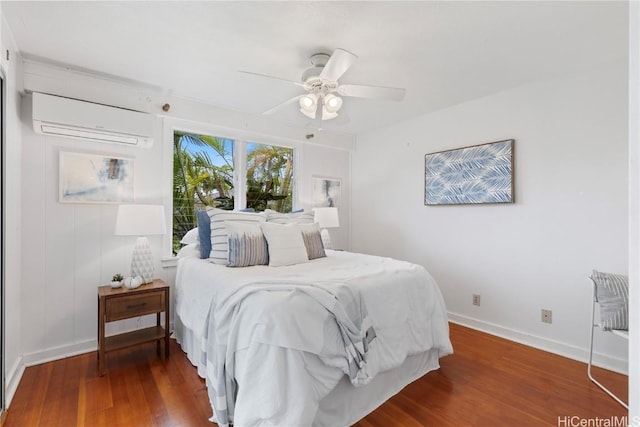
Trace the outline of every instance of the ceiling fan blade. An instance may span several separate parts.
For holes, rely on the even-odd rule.
[[[269,115],[277,113],[279,111],[289,105],[294,104],[292,103],[297,103],[302,95],[298,95],[280,104],[279,104],[272,108],[262,113],[265,115]]]
[[[323,80],[335,82],[354,64],[358,57],[354,54],[343,49],[336,48],[321,72],[319,77]]]
[[[282,81],[288,83],[293,84],[297,86],[304,87],[304,85],[300,82],[293,81],[276,77],[271,76],[242,70],[238,70],[238,72],[251,75],[260,77],[265,78]]]
[[[373,98],[399,101],[403,100],[406,92],[405,88],[397,88],[377,86],[355,85],[345,84],[338,87],[337,92],[341,95],[350,97]]]

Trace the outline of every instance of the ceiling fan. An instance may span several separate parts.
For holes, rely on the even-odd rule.
[[[338,48],[330,55],[323,53],[315,53],[310,59],[312,66],[303,72],[301,82],[297,82],[247,71],[240,72],[288,82],[302,87],[307,92],[290,99],[264,112],[264,114],[273,114],[289,104],[298,103],[300,108],[300,112],[311,119],[329,120],[338,117],[343,102],[342,97],[349,97],[372,98],[400,101],[404,98],[405,88],[398,88],[364,85],[340,84],[338,80],[355,62],[358,57],[354,54],[346,50]]]

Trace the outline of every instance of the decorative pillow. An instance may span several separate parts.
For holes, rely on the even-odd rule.
[[[192,243],[184,246],[179,250],[176,256],[179,258],[192,257],[200,257],[199,243]]]
[[[300,226],[303,239],[306,248],[309,261],[317,258],[326,257],[326,254],[324,249],[319,226],[318,224],[301,224]]]
[[[228,235],[229,256],[227,266],[230,267],[244,267],[256,265],[267,265],[269,261],[269,256],[267,242],[258,223],[245,223],[237,221],[225,221],[225,225]]]
[[[314,213],[310,212],[298,211],[290,213],[281,213],[267,208],[264,212],[267,218],[268,223],[269,222],[281,224],[310,224],[314,223]]]
[[[196,217],[198,226],[199,240],[200,258],[203,259],[209,258],[211,250],[211,228],[209,215],[207,214],[206,210],[196,210]]]
[[[600,306],[601,326],[603,330],[628,330],[628,276],[622,275],[599,272],[594,270],[591,277],[596,286],[596,299]]]
[[[188,231],[183,237],[180,242],[182,244],[187,245],[197,243],[199,243],[199,232],[197,227]]]
[[[233,211],[229,211],[211,207],[207,207],[206,211],[211,221],[211,231],[210,235],[211,243],[211,249],[209,257],[213,263],[221,265],[227,265],[229,259],[228,250],[228,234],[225,225],[225,221],[236,221],[246,223],[260,223],[266,221],[266,217],[259,213],[254,213]]]
[[[294,224],[286,225],[265,222],[260,224],[268,245],[269,257],[269,266],[281,266],[292,265],[307,262],[308,257],[300,227]]]

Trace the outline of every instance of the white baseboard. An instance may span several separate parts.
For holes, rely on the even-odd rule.
[[[26,367],[32,366],[44,363],[91,352],[97,350],[97,339],[92,339],[81,342],[47,349],[35,352],[24,354],[19,357],[7,374],[5,391],[6,395],[5,403],[8,408],[15,394]],[[170,323],[170,331],[173,331],[173,323]]]
[[[581,348],[576,346],[570,345],[546,338],[519,331],[499,325],[450,312],[448,314],[450,322],[464,326],[519,343],[585,363],[588,363],[589,352],[588,348]],[[594,352],[593,357],[593,365],[626,375],[628,375],[628,361],[612,356]]]
[[[92,339],[77,343],[59,346],[30,353],[23,354],[21,357],[21,361],[23,368],[61,359],[78,355],[98,350],[97,349],[97,339]],[[118,332],[127,332],[135,330],[135,327]],[[170,331],[173,331],[173,323],[170,323]]]
[[[86,353],[97,350],[97,340],[90,340],[81,343],[63,346],[23,355],[18,358],[12,367],[8,372],[6,378],[6,386],[5,390],[6,394],[5,403],[7,410],[9,407],[24,373],[26,367],[32,366],[51,361]]]
[[[14,396],[21,379],[25,370],[25,366],[22,360],[22,357],[19,357],[9,371],[6,377],[6,389],[5,404],[6,406],[5,410],[8,408]]]
[[[27,367],[82,354],[94,351],[97,349],[97,341],[94,339],[82,342],[51,348],[36,352],[25,354],[22,357],[24,366]]]

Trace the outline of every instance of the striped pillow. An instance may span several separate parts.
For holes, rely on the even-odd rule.
[[[601,326],[603,330],[628,330],[628,276],[622,275],[599,272],[594,269],[591,278],[594,282],[596,286],[596,299],[600,306]]]
[[[225,225],[228,235],[228,241],[229,253],[227,267],[244,267],[256,265],[267,265],[269,261],[267,242],[258,223],[245,223],[237,221],[225,221]]]
[[[264,212],[268,220],[266,221],[279,224],[314,224],[314,213],[301,211],[293,213],[281,213],[267,208]]]
[[[301,230],[304,242],[307,252],[309,261],[316,258],[327,257],[324,249],[319,226],[318,224],[302,224],[298,226],[302,229]]]
[[[206,211],[211,221],[211,251],[209,257],[211,262],[221,265],[227,265],[229,259],[228,250],[228,233],[225,225],[225,221],[231,221],[245,223],[260,223],[266,221],[266,217],[260,213],[256,213],[229,211],[211,207],[207,207]]]

